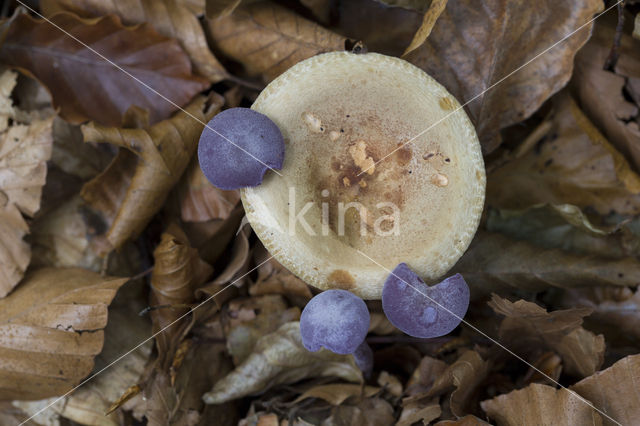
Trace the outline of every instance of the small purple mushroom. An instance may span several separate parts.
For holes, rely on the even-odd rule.
[[[385,282],[382,294],[382,306],[387,317],[392,324],[407,334],[419,338],[431,338],[446,335],[456,328],[462,320],[468,308],[470,297],[469,287],[459,273],[433,286],[428,286],[404,263],[400,263],[388,277]]]
[[[221,112],[212,119],[204,129],[200,137],[198,148],[198,157],[201,169],[209,181],[215,186],[224,190],[230,190],[259,185],[267,169],[279,169],[283,166],[285,148],[282,134],[277,125],[265,115],[249,108],[231,108]]]

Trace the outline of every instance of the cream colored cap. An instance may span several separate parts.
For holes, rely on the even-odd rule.
[[[418,68],[401,59],[373,53],[361,54],[333,52],[316,56],[295,65],[268,85],[251,107],[270,117],[282,131],[286,147],[282,177],[268,171],[261,186],[242,189],[242,199],[248,219],[259,238],[278,261],[306,282],[320,289],[343,288],[367,299],[380,299],[387,272],[369,258],[391,270],[404,261],[425,280],[435,279],[446,273],[466,250],[477,228],[484,204],[485,174],[481,150],[473,125],[457,101],[436,81]]]

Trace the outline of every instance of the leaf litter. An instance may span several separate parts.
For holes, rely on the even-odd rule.
[[[303,0],[299,2],[192,0],[139,1],[42,0],[37,11],[176,103],[170,104],[31,12],[7,8],[0,29],[0,395],[0,424],[17,424],[35,415],[27,424],[134,425],[413,425],[616,424],[633,425],[638,412],[640,295],[640,179],[639,173],[640,41],[633,37],[637,5],[621,7],[626,23],[617,28],[615,8],[507,79],[501,79],[613,3],[594,0],[565,2],[449,1]],[[487,203],[478,234],[453,271],[462,273],[473,290],[467,321],[486,335],[463,325],[449,335],[429,340],[408,338],[386,320],[379,302],[368,300],[371,322],[367,339],[374,353],[374,374],[365,379],[350,355],[305,351],[299,332],[300,312],[317,291],[276,262],[244,223],[239,191],[220,191],[205,180],[193,154],[204,124],[222,109],[250,105],[264,86],[294,64],[319,53],[349,49],[358,41],[370,51],[403,57],[432,75],[463,103],[488,90],[465,107],[477,129],[487,163]],[[63,399],[57,398],[105,366],[106,370]],[[495,345],[493,338],[530,364],[526,365]],[[613,50],[618,59],[610,68],[602,68]],[[117,364],[111,362],[146,340]]]

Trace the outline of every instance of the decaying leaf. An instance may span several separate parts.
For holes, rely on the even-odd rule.
[[[401,414],[395,426],[410,426],[420,421],[423,424],[428,424],[442,415],[442,410],[438,401],[438,398],[433,398],[427,401],[415,400],[404,400]]]
[[[40,399],[65,393],[87,376],[93,367],[94,357],[102,350],[105,326],[107,322],[107,308],[119,287],[126,282],[127,278],[103,277],[93,272],[81,269],[46,269],[39,270],[27,276],[21,286],[8,297],[0,301],[0,399]]]
[[[445,362],[429,356],[423,357],[418,366],[413,372],[406,385],[406,394],[412,396],[412,395],[423,394],[429,391],[433,385],[435,380],[443,374],[448,367]]]
[[[612,366],[591,376],[586,378],[569,388],[590,401],[597,407],[622,425],[634,425],[640,417],[640,395],[638,391],[638,383],[640,383],[640,355],[630,355],[617,362]],[[615,425],[610,419],[603,416],[604,423],[608,425]]]
[[[565,389],[558,389],[542,384],[532,384],[525,388],[511,392],[482,402],[481,406],[488,416],[496,421],[499,426],[518,426],[527,424],[544,425],[590,425],[599,426],[603,424],[601,416],[574,393]]]
[[[590,20],[604,6],[600,0],[576,0],[560,3],[550,0],[546,0],[533,7],[525,0],[485,0],[480,3],[474,0],[459,0],[449,2],[446,9],[438,19],[427,41],[407,56],[409,61],[422,68],[439,81],[462,103],[476,99],[468,105],[468,111],[475,125],[484,150],[491,153],[500,143],[500,129],[523,120],[537,110],[543,102],[567,83],[571,74],[575,52],[588,40],[591,24],[552,49],[545,51],[549,47]],[[482,93],[520,67],[519,71],[484,93]],[[532,59],[545,50],[543,55]]]
[[[550,136],[542,140],[537,147],[519,158],[509,162],[490,173],[487,178],[487,204],[498,208],[523,209],[542,203],[557,204],[572,204],[582,208],[591,208],[602,214],[607,214],[613,211],[625,215],[640,214],[640,177],[631,168],[627,161],[602,135],[565,92],[554,98],[554,112],[550,118],[552,125]]]
[[[202,222],[214,219],[227,219],[240,200],[240,196],[238,190],[228,191],[222,190],[214,186],[207,180],[198,164],[197,158],[194,157],[188,167],[180,182],[176,188],[178,200],[180,207],[182,220],[188,222]]]
[[[144,0],[44,0],[39,4],[44,15],[49,17],[58,12],[63,11],[73,12],[83,17],[98,17],[110,14],[117,14],[125,25],[130,25],[147,23],[162,35],[177,40],[190,58],[195,72],[205,77],[213,82],[217,82],[225,78],[227,74],[222,66],[209,50],[203,30],[196,16],[179,0],[165,0],[149,2]]]
[[[432,0],[427,11],[425,12],[422,23],[410,44],[406,49],[402,55],[405,56],[421,46],[429,36],[438,18],[444,10],[447,4],[448,0]]]
[[[242,0],[206,0],[205,7],[205,14],[208,19],[213,19],[221,17],[225,17],[232,13],[240,4]]]
[[[74,123],[92,120],[105,125],[119,125],[126,110],[133,105],[148,109],[153,123],[169,116],[177,108],[130,77],[132,75],[173,101],[176,105],[185,105],[199,92],[208,86],[205,81],[192,75],[190,60],[176,41],[160,35],[147,24],[126,29],[115,15],[92,19],[82,19],[72,14],[63,12],[51,17],[52,22],[103,55],[130,74],[126,74],[46,21],[35,19],[25,14],[18,16],[10,27],[5,41],[0,49],[0,60],[34,76],[47,87],[63,118]]]
[[[345,404],[334,407],[331,416],[323,421],[322,426],[344,426],[348,425],[357,426],[384,426],[394,424],[393,407],[384,398],[375,397],[373,398],[365,398],[353,405]]]
[[[33,216],[40,208],[41,190],[45,182],[47,171],[46,161],[51,157],[53,115],[48,118],[39,118],[37,112],[30,114],[14,108],[10,96],[16,84],[17,74],[10,71],[5,71],[0,74],[0,298],[6,296],[22,278],[29,263],[31,254],[29,245],[22,239],[29,230],[27,223],[22,215]]]
[[[302,401],[308,398],[318,398],[337,406],[342,404],[351,397],[370,397],[381,391],[380,388],[372,386],[364,386],[357,384],[340,384],[317,385],[306,391],[295,400],[294,403]]]
[[[206,280],[213,271],[210,265],[201,260],[196,249],[191,247],[184,232],[176,225],[172,224],[162,236],[160,242],[154,251],[155,264],[151,279],[151,288],[150,305],[155,308],[151,313],[154,334],[168,326],[189,311],[189,304],[195,301],[195,289]],[[193,322],[186,320],[173,325],[155,337],[156,344],[158,351],[158,363],[163,371],[167,371],[180,342],[184,337],[185,333],[191,328]]]
[[[245,66],[248,75],[261,75],[268,82],[299,61],[323,52],[343,50],[345,46],[345,38],[297,15],[288,9],[270,2],[264,1],[239,6],[230,16],[207,21],[215,45],[221,52]]]
[[[127,128],[105,127],[93,122],[83,126],[82,130],[85,141],[106,142],[121,148],[118,154],[104,172],[83,186],[81,195],[94,209],[102,213],[109,228],[106,233],[109,249],[121,247],[129,238],[140,233],[152,217],[162,206],[170,190],[178,181],[195,151],[203,125],[192,116],[205,123],[218,111],[222,103],[221,97],[214,94],[209,97],[199,96],[185,109],[191,116],[184,112],[178,112],[173,117],[147,128]]]
[[[584,377],[592,374],[597,371],[604,361],[605,341],[602,335],[597,336],[581,327],[583,317],[591,313],[590,308],[580,308],[548,312],[543,308],[533,303],[522,300],[511,302],[494,294],[488,305],[496,312],[506,317],[501,323],[499,331],[499,341],[517,353],[535,353],[545,349],[552,350],[559,354],[563,361],[565,369],[569,374],[580,377]]]
[[[490,426],[490,424],[472,415],[468,415],[456,420],[447,420],[438,422],[433,425],[435,426]]]
[[[350,382],[362,382],[362,374],[351,355],[343,355],[335,354],[325,349],[317,352],[310,352],[302,345],[299,327],[299,322],[290,322],[280,327],[276,332],[265,335],[257,343],[252,354],[232,372],[214,385],[213,389],[202,397],[207,404],[218,404],[268,389],[279,384],[296,382],[305,378],[333,376],[338,377]]]
[[[632,160],[637,170],[640,166],[640,131],[639,122],[634,119],[638,117],[638,107],[625,98],[624,90],[627,80],[625,76],[603,69],[615,37],[615,26],[605,21],[598,21],[594,28],[594,33],[591,39],[576,56],[576,69],[572,81],[572,89],[586,114],[598,127],[613,145]],[[640,43],[623,33],[619,51],[622,57],[638,55]],[[640,70],[636,70],[636,76],[640,76]]]
[[[285,323],[299,320],[301,311],[298,307],[289,308],[283,297],[279,295],[266,295],[243,299],[234,299],[229,303],[226,314],[230,318],[226,327],[227,345],[228,350],[236,365],[245,360],[252,352],[256,343],[261,336],[274,332]]]
[[[544,249],[522,241],[513,240],[499,234],[480,231],[476,235],[468,250],[451,271],[461,273],[472,288],[474,298],[486,293],[501,290],[541,291],[549,287],[567,288],[597,286],[633,286],[640,283],[640,264],[633,258],[612,259],[590,255],[579,255],[557,249]]]

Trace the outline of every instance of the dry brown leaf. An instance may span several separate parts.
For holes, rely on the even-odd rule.
[[[240,4],[242,0],[206,0],[205,11],[206,18],[213,19],[221,17],[225,17],[231,14]]]
[[[23,276],[31,257],[30,247],[22,238],[30,231],[23,215],[33,216],[39,210],[42,188],[45,183],[47,171],[46,161],[51,157],[53,115],[48,118],[37,118],[37,111],[31,114],[20,111],[13,107],[10,96],[16,84],[17,74],[10,71],[5,71],[0,74],[0,298],[5,297],[15,286]]]
[[[162,234],[161,241],[153,252],[155,263],[151,279],[150,306],[155,308],[151,313],[154,334],[168,326],[189,311],[189,305],[195,301],[195,289],[206,280],[213,271],[210,265],[201,260],[196,249],[191,247],[184,233],[177,225],[173,224]],[[158,361],[159,368],[166,372],[180,343],[192,325],[192,321],[186,319],[161,332],[155,339],[158,352]]]
[[[409,61],[422,68],[444,85],[462,104],[479,95],[467,108],[474,123],[485,152],[492,152],[500,143],[500,129],[521,121],[537,110],[545,100],[564,86],[570,79],[575,52],[588,40],[591,24],[548,51],[484,94],[480,94],[568,34],[589,21],[604,6],[600,0],[577,0],[559,3],[553,0],[546,0],[532,8],[528,1],[498,0],[456,0],[449,3],[446,9],[438,19],[427,41],[406,57]]]
[[[634,28],[632,36],[635,38],[640,40],[640,13],[637,13],[634,20]]]
[[[45,0],[40,3],[41,11],[45,16],[49,17],[60,11],[72,12],[84,17],[98,17],[110,14],[117,14],[125,25],[148,23],[163,36],[177,40],[190,58],[195,72],[215,83],[222,80],[227,76],[226,71],[210,51],[205,38],[204,32],[197,18],[191,10],[179,0],[163,0],[150,2],[143,0]]]
[[[640,355],[630,355],[617,362],[610,367],[582,380],[569,388],[590,401],[597,407],[622,425],[635,425],[640,417],[640,394],[638,390],[638,383],[640,383]],[[613,426],[615,423],[603,416],[604,424]]]
[[[270,81],[299,61],[323,52],[343,50],[345,46],[345,38],[301,17],[284,7],[266,1],[239,6],[230,16],[207,21],[215,46],[225,55],[241,63],[249,75],[261,75],[266,82]]]
[[[394,375],[390,374],[386,371],[382,370],[378,376],[377,381],[378,385],[380,386],[392,395],[396,397],[402,396],[403,392],[403,388],[402,384],[398,378]]]
[[[427,10],[424,14],[422,23],[415,35],[409,46],[407,47],[402,56],[406,56],[411,52],[420,47],[426,40],[429,36],[438,18],[442,13],[445,10],[448,0],[432,0]]]
[[[49,23],[24,14],[17,17],[10,27],[6,40],[0,49],[0,60],[6,64],[18,68],[39,79],[51,92],[54,104],[59,107],[62,118],[74,123],[93,120],[106,125],[119,125],[126,110],[133,104],[148,109],[153,122],[163,120],[176,110],[175,106],[160,97]],[[125,70],[179,105],[184,105],[208,85],[205,81],[192,75],[189,59],[176,41],[160,35],[147,24],[126,28],[115,15],[92,19],[82,19],[70,13],[60,13],[50,17],[51,21],[75,37],[81,40]]]
[[[4,426],[42,426],[41,423],[37,423],[36,419],[28,420],[30,416],[19,408],[15,406],[10,402],[4,401],[0,403],[0,423]]]
[[[640,169],[640,132],[639,123],[633,119],[638,117],[638,107],[625,99],[623,91],[627,79],[623,76],[603,69],[615,37],[615,26],[602,21],[595,24],[593,37],[576,56],[576,69],[572,82],[572,88],[584,112],[604,134],[613,145],[632,160],[635,165],[636,169]],[[637,52],[640,48],[640,43],[623,33],[620,52],[621,56],[638,56]],[[640,74],[640,69],[635,72]]]
[[[489,371],[490,363],[486,361],[476,352],[472,350],[468,350],[461,355],[454,363],[447,367],[445,371],[435,379],[433,385],[425,395],[417,395],[409,399],[420,399],[425,398],[429,399],[447,393],[452,389],[450,400],[450,410],[456,417],[460,417],[468,413],[471,409],[473,397],[481,383],[485,380]]]
[[[264,391],[274,386],[285,383],[293,383],[305,378],[320,377],[338,377],[350,382],[362,382],[362,374],[351,355],[339,355],[324,349],[317,352],[309,352],[302,344],[299,327],[299,322],[290,322],[280,327],[276,332],[266,335],[259,339],[252,354],[232,372],[214,385],[213,389],[202,397],[207,404],[218,404],[252,394]]]
[[[373,386],[363,386],[356,384],[328,384],[315,386],[306,391],[292,402],[295,404],[308,398],[318,398],[336,406],[343,404],[347,400],[352,397],[371,397],[380,391],[380,388]]]
[[[462,274],[473,289],[474,297],[478,297],[489,292],[505,290],[541,291],[550,287],[567,288],[597,286],[633,286],[640,283],[640,266],[636,259],[629,257],[618,259],[612,259],[590,255],[580,255],[557,249],[543,249],[523,241],[514,240],[496,233],[481,232],[477,233],[469,248],[451,271]]]
[[[429,356],[423,357],[418,366],[413,372],[406,385],[406,394],[412,396],[412,395],[423,394],[429,391],[433,385],[435,380],[443,374],[448,367],[445,362]]]
[[[297,307],[289,308],[283,297],[279,295],[266,295],[243,299],[234,299],[228,305],[226,314],[230,319],[225,330],[228,351],[233,358],[234,364],[239,364],[247,358],[252,352],[256,343],[261,336],[274,332],[285,323],[299,320],[301,312]]]
[[[527,424],[542,426],[567,425],[602,425],[602,417],[574,393],[565,389],[556,389],[550,386],[539,384],[532,384],[525,388],[511,392],[480,403],[483,409],[491,418],[496,420],[498,426],[518,426]]]
[[[442,415],[442,410],[438,401],[438,397],[433,399],[426,401],[417,400],[403,401],[402,411],[399,419],[395,426],[411,426],[417,422],[421,422],[421,424],[428,424]]]
[[[593,311],[586,320],[590,329],[605,334],[609,346],[613,343],[632,345],[640,339],[640,290],[627,288],[601,288],[597,287],[586,289],[572,289],[565,292],[562,297],[562,304],[567,307],[585,307]]]
[[[186,222],[202,222],[214,219],[224,219],[228,218],[230,214],[238,203],[240,199],[239,190],[228,191],[222,190],[214,186],[207,180],[199,166],[198,159],[194,156],[176,189],[181,212],[181,219]]]
[[[433,425],[435,426],[490,426],[490,424],[472,415],[468,415],[456,420],[447,420],[438,422]]]
[[[178,181],[195,151],[203,125],[192,117],[193,115],[205,124],[220,109],[222,101],[220,96],[214,94],[210,97],[199,96],[185,109],[191,116],[184,112],[178,112],[171,118],[144,129],[133,129],[102,126],[94,122],[81,126],[85,142],[106,142],[121,148],[118,154],[105,171],[83,186],[81,195],[90,206],[102,214],[109,228],[106,233],[107,245],[105,251],[122,246],[127,240],[141,232],[152,217],[162,206],[170,190]]]
[[[506,345],[512,350],[519,354],[528,353],[528,358],[533,362],[532,355],[548,349],[557,352],[564,362],[565,371],[574,376],[583,377],[590,375],[599,369],[604,360],[605,343],[603,334],[597,336],[581,327],[584,317],[591,313],[590,308],[580,308],[548,312],[543,308],[533,303],[522,300],[511,302],[494,294],[489,305],[495,312],[506,317],[501,323],[499,331],[499,341]]]
[[[567,93],[563,92],[554,98],[554,112],[551,118],[552,125],[551,136],[542,140],[536,148],[496,169],[487,176],[487,203],[493,207],[512,209],[524,209],[541,203],[558,204],[572,204],[582,208],[591,208],[602,214],[607,214],[613,211],[625,215],[634,215],[640,213],[640,177],[633,171],[626,160],[602,135],[586,117]]]
[[[119,287],[126,282],[127,278],[103,277],[93,272],[81,269],[59,269],[47,268],[38,270],[26,277],[22,285],[8,297],[0,301],[0,399],[40,399],[65,393],[87,376],[93,367],[94,357],[102,350],[104,334],[103,329],[107,323],[107,308]]]
[[[343,404],[333,408],[331,417],[324,420],[320,426],[386,426],[394,424],[393,407],[385,400],[376,396],[375,398],[365,398],[354,405]]]

